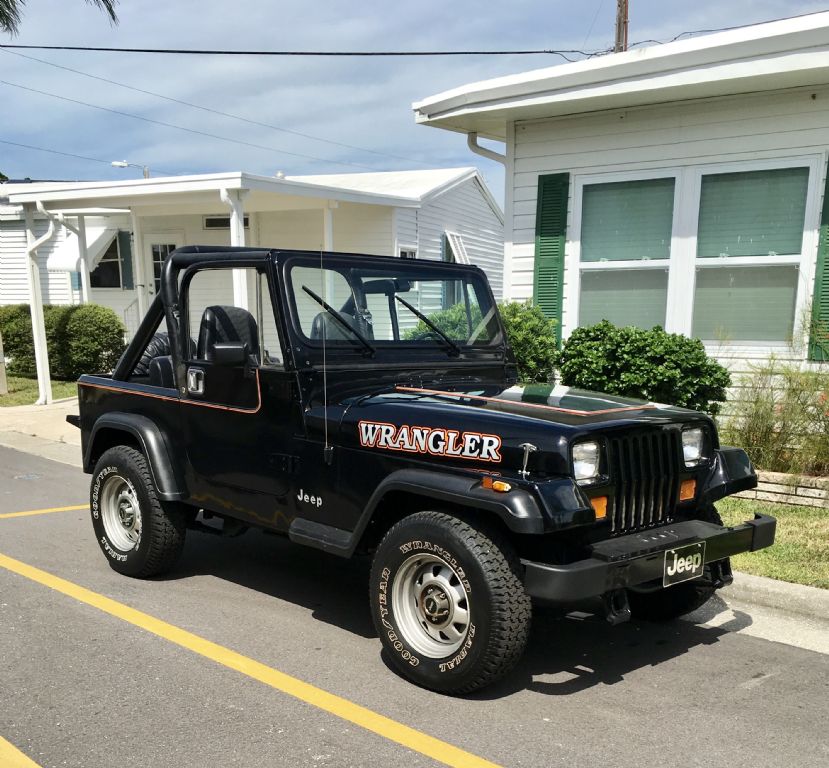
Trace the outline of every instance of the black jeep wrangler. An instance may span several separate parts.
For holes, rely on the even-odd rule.
[[[252,526],[286,534],[292,541],[344,557],[372,555],[369,596],[376,629],[396,668],[410,680],[437,691],[462,694],[487,685],[506,673],[519,659],[527,640],[533,598],[569,605],[592,604],[613,623],[636,617],[666,621],[696,609],[731,580],[729,555],[772,545],[776,520],[760,515],[737,527],[724,527],[712,503],[757,483],[753,467],[742,449],[721,447],[712,419],[698,412],[554,386],[518,386],[514,360],[485,275],[478,267],[352,254],[187,246],[172,253],[162,267],[159,293],[111,376],[85,375],[79,382],[84,471],[91,474],[91,516],[96,537],[111,567],[128,576],[145,577],[169,570],[182,550],[186,528],[222,527],[229,534]]]

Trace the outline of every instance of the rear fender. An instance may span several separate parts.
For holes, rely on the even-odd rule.
[[[108,448],[118,444],[118,434],[131,436],[130,443],[137,442],[142,452],[147,458],[159,498],[168,501],[174,501],[186,499],[188,495],[182,469],[173,458],[173,453],[164,434],[152,420],[145,416],[133,413],[113,412],[101,416],[95,423],[92,429],[84,457],[84,472],[92,473],[98,457]]]

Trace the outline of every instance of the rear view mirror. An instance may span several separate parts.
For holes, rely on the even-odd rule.
[[[210,361],[218,365],[227,366],[238,366],[245,365],[248,360],[248,347],[247,343],[239,341],[233,341],[229,342],[218,342],[213,344],[210,349],[211,351]]]

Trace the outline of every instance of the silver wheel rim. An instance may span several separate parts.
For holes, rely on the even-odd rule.
[[[106,479],[101,492],[101,515],[106,535],[114,547],[122,551],[132,550],[140,540],[141,530],[141,515],[136,493],[134,487],[130,481],[119,475],[111,475]]]
[[[441,558],[428,554],[419,554],[406,559],[395,575],[392,587],[392,606],[399,629],[406,643],[418,653],[429,658],[443,658],[459,650],[467,635],[470,621],[470,606],[467,591],[454,569]]]

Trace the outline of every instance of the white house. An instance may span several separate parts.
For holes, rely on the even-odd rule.
[[[35,331],[44,342],[38,345],[42,401],[50,400],[44,336],[38,327],[37,307],[45,303],[63,304],[90,301],[113,308],[123,320],[129,335],[135,328],[158,287],[161,263],[170,250],[185,245],[248,245],[279,248],[318,249],[475,263],[487,271],[497,298],[502,294],[503,254],[503,214],[475,168],[283,177],[266,177],[239,172],[116,182],[7,183],[0,185],[0,304],[32,302]],[[238,300],[244,302],[248,288],[238,285]]]
[[[710,350],[737,363],[772,353],[829,360],[829,204],[826,187],[829,140],[829,13],[819,13],[586,60],[466,85],[414,104],[417,122],[467,134],[471,149],[478,150],[477,136],[505,142],[505,293],[511,300],[532,298],[551,316],[560,320],[564,337],[577,327],[606,318],[621,325],[654,326],[703,339]]]

